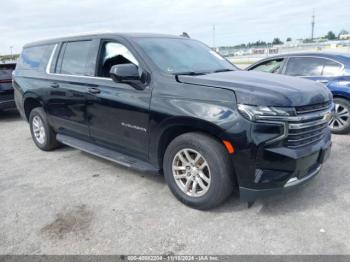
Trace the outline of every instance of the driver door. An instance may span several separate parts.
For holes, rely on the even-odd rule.
[[[148,86],[143,90],[137,90],[128,84],[115,82],[110,78],[109,73],[111,67],[118,64],[133,63],[139,67],[139,62],[131,52],[127,45],[114,40],[102,40],[99,53],[97,71],[95,79],[95,87],[90,91],[87,106],[87,112],[90,135],[95,143],[138,158],[148,159],[148,147],[149,133],[148,129],[149,121],[149,108],[151,96],[151,90]]]

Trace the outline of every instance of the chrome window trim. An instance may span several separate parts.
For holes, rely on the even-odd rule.
[[[291,58],[314,58],[323,59],[327,60],[332,61],[340,65],[341,65],[341,70],[340,68],[339,73],[343,72],[345,67],[346,66],[342,63],[336,60],[331,58],[327,58],[314,55],[291,55],[293,56],[288,56],[285,67],[282,73],[283,74],[287,76],[286,72],[288,65],[290,57]],[[334,77],[334,75],[322,75],[322,74],[318,76],[299,75],[293,75],[293,77]],[[292,76],[290,75],[288,75],[288,76]],[[322,71],[323,73],[323,70]]]
[[[73,75],[65,74],[53,73],[49,73],[49,75],[62,76],[73,77],[77,78],[90,79],[105,80],[114,81],[110,78],[103,77],[87,76]]]
[[[48,63],[46,67],[46,73],[49,74],[50,74],[50,71],[52,63],[54,56],[55,53],[57,48],[58,44],[55,44],[50,56]]]

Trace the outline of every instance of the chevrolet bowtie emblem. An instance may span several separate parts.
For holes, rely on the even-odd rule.
[[[324,118],[322,119],[329,121],[332,119],[332,113],[331,112],[327,112],[324,116]]]

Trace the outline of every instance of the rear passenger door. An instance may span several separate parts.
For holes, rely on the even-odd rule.
[[[86,111],[87,95],[89,88],[94,87],[92,75],[93,77],[95,66],[96,50],[95,45],[97,40],[86,40],[66,42],[61,44],[55,60],[55,64],[51,66],[49,89],[50,89],[49,99],[47,102],[47,111],[53,126],[58,132],[72,136],[78,137],[84,139],[89,139],[89,129]]]

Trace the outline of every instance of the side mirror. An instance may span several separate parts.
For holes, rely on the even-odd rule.
[[[135,64],[129,63],[125,64],[113,65],[110,71],[110,75],[113,80],[118,83],[126,83],[131,85],[136,89],[140,90],[144,89],[144,84],[141,78],[138,67]]]

